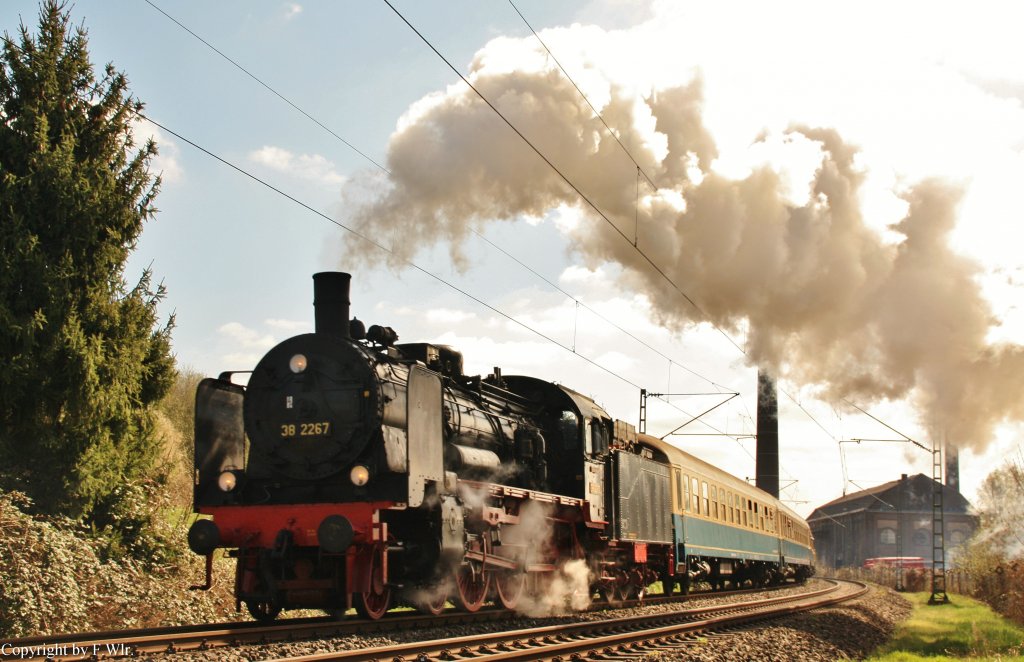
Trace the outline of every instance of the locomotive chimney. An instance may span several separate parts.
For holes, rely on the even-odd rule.
[[[777,498],[779,497],[779,455],[777,391],[775,382],[768,373],[759,370],[758,378],[756,467],[756,486]]]
[[[334,335],[344,338],[349,338],[349,318],[350,302],[349,298],[351,275],[343,272],[320,272],[313,275],[314,291],[315,332]]]

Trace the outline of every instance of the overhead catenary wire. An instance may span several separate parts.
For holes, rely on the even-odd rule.
[[[720,334],[742,354],[747,355],[746,351],[719,326],[711,318],[671,277],[640,248],[634,245],[628,236],[566,175],[531,141],[455,66],[388,0],[382,1],[446,64],[502,121],[542,160],[610,227],[639,254],[642,259],[675,290],[685,300]]]
[[[311,121],[332,135],[368,161],[372,163],[385,172],[390,173],[388,169],[373,159],[354,145],[332,130],[268,84],[192,30],[162,9],[151,0],[145,0],[150,6],[183,29],[221,57]]]
[[[629,150],[622,142],[618,135],[608,124],[586,95],[533,27],[512,0],[508,0],[511,6],[530,30],[534,36],[562,72],[584,100],[609,133],[636,167],[638,175],[642,175],[652,189],[657,190],[657,186]]]

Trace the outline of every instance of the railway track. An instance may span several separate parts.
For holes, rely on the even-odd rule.
[[[380,620],[317,618],[288,619],[266,624],[251,621],[210,625],[184,626],[32,637],[7,642],[6,654],[25,659],[50,658],[56,660],[104,659],[153,654],[212,650],[220,647],[294,642],[308,640],[339,638],[354,635],[363,636],[423,628],[443,629],[472,624],[479,625],[509,619],[510,612],[499,609],[487,609],[471,614],[449,610],[437,617],[411,612],[395,612]],[[471,650],[471,641],[480,647],[482,639],[477,636],[465,640],[449,639],[404,646],[419,647],[415,656],[407,659],[459,659],[453,651]],[[683,603],[694,600],[764,593],[767,589],[748,589],[707,594],[703,593],[672,597],[650,596],[642,601],[624,602],[614,608]],[[557,631],[560,627],[579,629],[575,637],[586,630],[587,623],[544,628],[536,634],[523,634],[531,631],[517,631],[508,645],[522,646],[522,641],[534,640],[544,642],[558,636]],[[402,645],[389,649],[378,649],[369,657],[312,657],[308,659],[389,660],[402,658],[409,653]],[[732,611],[733,604],[671,612],[686,615],[692,622],[697,614]],[[420,657],[428,644],[436,644],[438,658]],[[616,627],[622,627],[627,619],[613,619],[596,623],[617,623]],[[665,621],[666,615],[644,617],[652,622]],[[609,608],[604,603],[593,606],[590,611],[600,611]],[[756,600],[746,604],[764,604],[764,600]],[[539,659],[528,657],[494,659]]]
[[[268,624],[252,621],[107,631],[26,637],[6,642],[9,648],[26,652],[25,659],[52,658],[59,660],[89,659],[93,657],[112,658],[156,653],[211,649],[223,646],[236,646],[249,643],[273,643],[309,639],[346,636],[354,633],[365,634],[384,633],[413,628],[438,627],[503,620],[509,617],[509,611],[498,609],[486,609],[473,614],[448,610],[440,616],[430,616],[412,612],[393,612],[380,621],[323,617],[284,619]],[[704,594],[666,598],[660,595],[646,598],[642,604],[692,600]],[[764,589],[749,589],[714,594],[719,596],[740,595]],[[639,601],[622,602],[623,607],[635,606]]]
[[[565,662],[588,659],[633,659],[657,652],[674,651],[692,646],[698,635],[737,627],[757,621],[777,618],[858,598],[868,591],[867,585],[857,582],[827,580],[832,586],[805,594],[693,609],[664,614],[626,617],[586,623],[576,623],[538,628],[349,651],[340,651],[278,659],[273,662],[320,662],[330,660],[353,662],[413,661],[418,662],[472,660],[476,661]]]

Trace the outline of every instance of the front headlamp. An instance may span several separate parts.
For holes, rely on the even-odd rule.
[[[360,465],[355,465],[350,472],[350,479],[353,484],[358,487],[364,486],[368,483],[370,476],[369,470],[366,466]]]
[[[237,477],[233,471],[228,470],[221,473],[218,478],[218,486],[221,491],[226,492],[232,491],[237,486]]]
[[[306,356],[300,353],[292,356],[289,362],[289,367],[292,372],[297,374],[303,372],[307,368],[308,362]]]

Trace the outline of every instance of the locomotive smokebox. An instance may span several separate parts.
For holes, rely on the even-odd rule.
[[[315,330],[316,334],[329,334],[345,338],[349,338],[350,285],[351,275],[343,272],[321,272],[313,274],[314,288]]]

